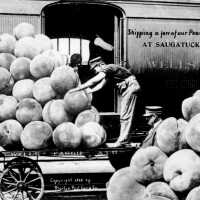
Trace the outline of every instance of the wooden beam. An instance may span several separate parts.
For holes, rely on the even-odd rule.
[[[51,161],[47,162],[38,161],[38,165],[39,165],[44,175],[45,174],[67,174],[86,173],[113,173],[116,171],[115,170],[108,159],[106,160],[85,160],[79,161],[81,160],[68,161],[62,160],[64,161],[54,161],[53,158],[50,157],[49,159],[53,159]],[[0,175],[4,168],[3,161],[1,157],[0,168]]]
[[[40,15],[42,8],[46,5],[51,3],[56,2],[56,0],[46,1],[41,1],[23,0],[1,0],[0,3],[0,13],[5,14],[27,14],[36,15]]]

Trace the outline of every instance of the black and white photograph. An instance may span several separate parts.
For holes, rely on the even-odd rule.
[[[0,200],[200,200],[200,0],[0,0]]]

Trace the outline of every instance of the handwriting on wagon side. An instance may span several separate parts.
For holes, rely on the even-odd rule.
[[[135,29],[128,29],[128,35],[132,35],[136,37],[137,38],[142,38],[143,36],[147,36],[149,39],[153,37],[153,32],[152,31],[148,31],[142,30],[143,31],[138,31]]]
[[[181,36],[200,36],[200,31],[199,31],[192,29],[184,30],[180,30],[174,29],[176,30],[164,30],[154,31],[142,30],[132,29],[128,29],[128,35],[130,35],[134,36],[138,39],[141,39],[145,37],[145,38],[150,39],[155,36],[160,38],[163,39],[165,37],[170,37],[174,39]]]
[[[189,31],[180,31],[176,30],[172,31],[165,31],[161,30],[160,33],[160,38],[163,38],[165,36],[172,36],[174,39],[178,37],[179,36],[200,36],[200,32],[192,29],[187,30]]]

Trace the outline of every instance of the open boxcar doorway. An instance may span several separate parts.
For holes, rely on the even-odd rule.
[[[65,55],[70,56],[74,53],[80,53],[82,56],[82,65],[79,71],[79,75],[82,83],[95,75],[89,71],[88,60],[90,59],[91,51],[89,47],[92,40],[94,40],[95,35],[97,34],[101,37],[107,42],[114,46],[114,52],[109,53],[108,60],[105,61],[108,63],[120,63],[122,59],[122,48],[118,48],[122,45],[122,40],[123,36],[122,31],[122,25],[123,11],[119,8],[113,5],[108,3],[88,2],[64,1],[60,1],[56,3],[50,4],[43,8],[42,13],[42,32],[44,33],[52,39],[54,44],[54,48],[60,51]],[[117,106],[116,97],[115,91],[113,83],[108,82],[104,88],[94,94],[92,104],[101,112],[111,112],[116,111]]]

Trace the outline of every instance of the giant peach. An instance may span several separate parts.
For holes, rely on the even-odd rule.
[[[170,186],[174,191],[179,192],[183,192],[188,191],[197,186],[200,184],[200,170],[199,172],[200,166],[200,159],[199,157],[193,150],[189,149],[182,149],[175,152],[167,159],[163,169],[163,176],[166,182],[168,182]]]
[[[174,117],[169,117],[165,119],[164,119],[158,127],[156,133],[156,141],[158,146],[161,150],[167,154],[170,154],[174,152],[179,149],[179,145],[180,135],[181,135],[180,131],[178,127],[177,119]]]
[[[67,112],[68,112],[75,116],[81,112],[87,109],[90,109],[91,107],[91,98],[89,94],[84,90],[83,91],[73,92],[67,92],[64,97],[65,108]]]
[[[8,85],[11,78],[12,77],[10,72],[6,69],[2,67],[0,67],[0,84],[1,82],[0,87],[0,91],[6,88]]]
[[[184,130],[183,133],[185,137],[186,143],[194,150],[198,152],[200,152],[200,113],[198,114],[197,114],[189,121]]]
[[[45,50],[42,54],[46,56],[48,56],[52,58],[54,62],[54,68],[56,68],[62,66],[66,64],[65,59],[64,59],[62,54],[58,51],[54,49],[48,49],[50,50]]]
[[[48,36],[41,33],[40,34],[36,34],[35,36],[36,42],[40,48],[40,53],[43,53],[45,51],[53,48],[53,44],[51,40]]]
[[[33,96],[33,91],[34,81],[30,79],[22,79],[24,80],[20,80],[15,83],[12,91],[12,95],[19,101],[25,98],[32,98]]]
[[[31,74],[30,73],[30,64],[31,60],[29,58],[23,57],[19,57],[15,59],[11,64],[10,68],[10,72],[15,80],[19,80],[23,79],[30,78]]]
[[[1,93],[0,98],[0,121],[1,121],[9,119],[15,118],[16,111],[18,103],[17,102],[16,98],[12,96],[2,95]]]
[[[52,135],[53,131],[51,127],[48,123],[41,121],[32,121],[25,126],[24,129],[21,134],[20,139],[22,144],[24,148],[31,150],[35,150],[42,149],[49,147],[52,143]]]
[[[64,103],[62,99],[55,99],[57,100],[52,100],[46,103],[43,109],[42,116],[43,114],[43,120],[50,124],[50,125],[54,127],[64,122],[68,122],[72,121],[73,118],[72,117],[69,113],[67,113],[64,107]]]
[[[11,148],[12,144],[14,146],[19,144],[20,142],[20,137],[23,130],[23,128],[22,126],[17,120],[13,119],[9,119],[7,120],[6,120],[1,123],[0,124],[0,145],[4,146],[5,147],[10,146]]]
[[[53,89],[57,92],[61,94],[64,94],[71,89],[76,87],[78,84],[78,75],[74,72],[73,68],[72,68],[68,66],[61,66],[59,67],[54,69],[54,70],[51,75],[51,82]]]
[[[138,149],[132,157],[130,163],[130,168],[135,174],[136,180],[141,183],[146,184],[148,184],[154,181],[157,181],[162,180],[163,176],[163,170],[165,163],[167,159],[168,158],[166,154],[159,149],[158,147],[154,146],[149,146],[149,147]]]
[[[137,181],[135,178],[134,174],[130,168],[131,167],[124,167],[126,168],[122,168],[114,173],[111,177],[108,183],[108,186],[106,191],[107,197],[108,200],[144,200],[144,196],[145,186],[137,182]]]
[[[92,109],[88,109],[83,111],[78,114],[75,120],[75,124],[79,127],[80,127],[86,123],[90,121],[98,122],[99,124],[100,120],[100,115],[99,113],[93,105],[91,108]]]
[[[16,58],[15,56],[10,53],[0,53],[0,67],[6,68],[9,72],[10,71],[10,67],[12,63]]]
[[[15,83],[13,78],[11,75],[10,78],[8,82],[3,89],[0,90],[0,92],[1,94],[12,95],[12,93],[13,87]]]
[[[82,135],[81,131],[76,125],[71,122],[65,122],[63,123],[62,123],[56,127],[53,133],[53,140],[55,145],[60,149],[73,149],[78,148],[81,143],[82,139]]]
[[[163,200],[163,199],[168,200],[178,200],[178,198],[176,194],[170,187],[167,183],[160,181],[156,181],[158,182],[153,182],[146,186],[148,187],[145,188],[144,195],[144,200],[154,200],[154,199],[155,198],[155,200]],[[155,197],[153,198],[151,197]]]
[[[28,36],[33,37],[35,34],[35,27],[30,23],[26,22],[22,22],[18,24],[14,27],[13,32],[13,34],[16,38],[18,40],[21,38]]]
[[[52,58],[44,55],[43,54],[39,54],[41,55],[38,55],[31,61],[30,66],[30,72],[32,75],[34,77],[38,79],[43,77],[47,77],[50,76],[54,68],[54,63]]]
[[[199,113],[200,113],[200,98],[198,94],[194,95],[183,100],[182,103],[181,107],[183,116],[185,120],[186,119],[188,121],[194,116]]]
[[[32,59],[36,56],[40,54],[40,48],[35,41],[35,38],[29,36],[25,36],[27,37],[24,37],[20,39],[16,42],[14,53],[16,57],[26,57],[30,59]]]
[[[14,52],[16,41],[15,37],[13,35],[6,33],[4,33],[0,35],[0,52],[3,53],[9,53],[13,54]]]
[[[104,128],[99,123],[90,121],[90,122],[85,123],[84,125],[80,127],[81,133],[82,131],[83,141],[83,145],[87,148],[93,148],[97,147],[101,145],[105,142],[107,137],[106,136],[106,132]]]
[[[16,111],[16,117],[19,122],[24,125],[25,125],[32,121],[37,121],[41,119],[42,119],[42,107],[35,99],[29,98],[24,98],[19,102],[18,107]]]
[[[33,88],[33,95],[36,100],[42,104],[45,104],[46,102],[51,100],[56,97],[56,93],[52,87],[51,86],[51,81],[49,77],[46,77],[39,79],[34,83]]]

